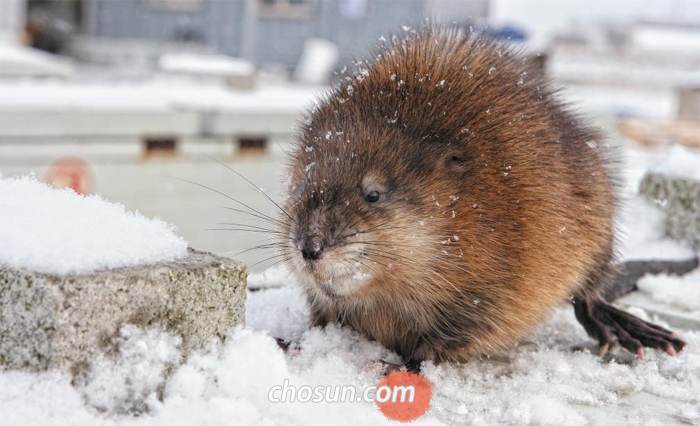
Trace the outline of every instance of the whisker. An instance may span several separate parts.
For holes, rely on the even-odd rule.
[[[411,259],[405,256],[400,255],[390,252],[377,249],[370,248],[363,250],[370,253],[378,253],[383,255],[384,256],[393,256],[395,257],[390,257],[391,259],[399,262],[404,263],[403,261],[398,258],[403,258],[406,262],[410,262],[414,259]]]
[[[172,176],[168,176],[171,178],[195,185],[208,190],[212,192],[216,193],[225,197],[236,203],[241,205],[258,214],[271,220],[279,225],[283,225],[282,222],[254,209],[246,204],[222,192],[199,183],[185,179]]]
[[[276,137],[273,135],[271,137],[282,151],[284,152],[287,157],[291,157],[290,153],[284,149]],[[272,133],[268,128],[268,134]]]
[[[378,261],[377,260],[365,255],[364,253],[358,253],[358,254],[366,259],[371,262],[379,264],[385,267],[389,268],[390,267],[386,264]]]
[[[345,230],[350,229],[351,229],[360,222],[362,218],[361,217],[357,217],[353,222],[351,222],[338,231],[338,234],[342,235]]]
[[[235,228],[206,228],[205,231],[239,231],[243,232],[260,233],[273,234],[277,234],[279,233],[273,231],[273,232],[269,231],[253,229]]]
[[[405,227],[387,227],[383,228],[377,227],[361,231],[358,231],[351,233],[343,235],[336,240],[340,241],[346,239],[353,236],[364,234],[366,234],[380,230],[404,229],[413,229],[412,227],[408,227],[404,226]]]
[[[291,259],[291,256],[284,258],[275,262],[267,267],[266,269],[272,268],[274,266],[280,263],[288,261]]]
[[[371,265],[367,264],[364,260],[366,260],[359,257],[354,257],[350,259],[350,260],[354,261],[360,264],[366,268],[371,272],[376,274],[377,272],[373,265]]]
[[[233,211],[238,212],[252,216],[271,224],[275,225],[279,225],[279,224],[272,221],[270,219],[263,216],[258,215],[242,210],[234,208],[228,206],[218,205],[218,207]]]
[[[215,223],[215,225],[224,225],[239,226],[243,226],[254,229],[265,230],[271,232],[271,233],[282,234],[282,233],[276,230],[247,224],[240,223],[224,222],[217,222],[219,223]]]
[[[381,241],[354,241],[350,242],[342,242],[341,246],[348,246],[358,244],[374,245],[382,247],[396,247],[417,248],[413,245],[396,243],[394,242],[389,243]]]
[[[270,243],[268,244],[264,244],[249,248],[234,254],[233,256],[238,256],[245,253],[258,250],[263,250],[267,249],[268,250],[277,248],[281,248],[280,247],[279,243]]]
[[[293,221],[293,218],[276,202],[258,186],[256,185],[250,180],[239,172],[220,161],[208,155],[207,155],[210,159],[216,162],[229,170],[238,176],[243,179],[252,186],[255,190],[261,194],[275,206],[291,220]]]
[[[283,254],[278,254],[273,256],[272,256],[262,260],[253,264],[248,267],[249,269],[254,267],[264,262],[281,257],[290,257]]]
[[[362,233],[371,231],[398,220],[398,218],[391,218],[387,220],[374,227],[367,230],[349,233],[338,237],[338,240],[341,240],[350,236],[355,235],[362,232]],[[357,224],[360,220],[359,217],[353,224]],[[343,228],[345,229],[350,227],[352,226],[350,226]]]

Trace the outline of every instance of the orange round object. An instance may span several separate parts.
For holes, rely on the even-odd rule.
[[[55,188],[71,188],[77,193],[87,195],[92,194],[94,190],[94,176],[91,168],[87,162],[79,158],[70,157],[56,160],[50,165],[45,175],[45,181]]]
[[[402,371],[395,371],[382,378],[377,386],[375,393],[375,402],[378,406],[380,410],[388,419],[403,422],[412,422],[428,412],[432,395],[432,389],[426,378],[418,374],[412,372]]]

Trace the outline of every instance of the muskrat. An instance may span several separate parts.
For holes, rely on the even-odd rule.
[[[642,358],[644,346],[661,349],[671,354],[684,348],[685,342],[669,331],[611,306],[600,295],[614,274],[615,246],[614,216],[618,204],[612,154],[600,133],[567,108],[541,73],[531,70],[525,60],[506,46],[479,36],[457,30],[427,28],[384,43],[370,60],[356,64],[356,70],[334,85],[300,123],[294,152],[290,156],[286,197],[278,229],[283,256],[307,298],[313,326],[336,322],[350,326],[410,360],[460,361],[508,347],[522,338],[556,306],[569,299],[577,317],[590,336],[598,340],[601,354],[617,343]]]

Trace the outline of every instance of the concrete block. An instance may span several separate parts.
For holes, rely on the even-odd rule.
[[[0,367],[39,370],[56,367],[78,374],[98,352],[107,350],[123,324],[133,324],[141,327],[158,326],[182,338],[181,350],[185,357],[194,350],[203,348],[214,339],[223,340],[230,328],[244,322],[246,290],[246,267],[229,259],[190,249],[188,256],[182,260],[152,265],[102,271],[85,275],[53,276],[26,270],[0,268]]]
[[[658,204],[666,213],[665,226],[665,233],[669,238],[687,242],[696,249],[700,249],[700,182],[694,180],[653,173],[647,173],[640,184],[640,193],[647,199]]]

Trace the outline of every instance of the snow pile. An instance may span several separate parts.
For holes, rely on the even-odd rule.
[[[669,148],[667,152],[658,163],[651,168],[651,172],[669,175],[684,178],[688,178],[700,181],[700,152],[688,148],[681,145],[675,145]]]
[[[168,380],[163,379],[163,370],[174,358],[176,342],[162,334],[123,332],[128,349],[122,352],[122,361],[105,361],[82,387],[70,387],[70,378],[52,373],[34,374],[15,372],[0,372],[0,410],[6,425],[70,424],[75,425],[179,425],[218,424],[273,425],[335,424],[339,425],[390,424],[371,402],[321,403],[273,403],[268,400],[269,388],[282,384],[286,378],[293,386],[341,385],[355,386],[358,392],[378,383],[383,371],[380,361],[397,362],[397,357],[377,343],[369,341],[347,328],[308,329],[306,309],[294,289],[283,288],[251,293],[248,329],[234,329],[224,345],[214,346],[209,352],[192,356],[186,364],[174,370]],[[689,424],[700,421],[700,332],[682,332],[690,347],[675,358],[649,349],[644,360],[635,365],[633,357],[622,354],[609,363],[586,351],[575,351],[571,348],[588,340],[569,307],[557,310],[529,339],[502,356],[458,365],[424,365],[423,373],[433,384],[434,394],[431,411],[415,424],[502,424],[527,425],[644,424],[668,424],[668,418]],[[100,408],[119,408],[133,394],[146,394],[146,413],[138,417],[99,413],[91,404],[97,401]],[[266,332],[269,324],[286,324],[285,338],[297,336],[301,349],[284,353]],[[642,409],[649,404],[655,409]]]
[[[0,178],[0,265],[27,269],[43,273],[56,274],[85,273],[100,269],[149,264],[182,258],[187,255],[187,242],[176,234],[174,227],[158,219],[149,219],[137,213],[127,211],[123,205],[111,203],[97,196],[82,196],[69,189],[56,190],[38,181],[33,177],[9,178]]]

